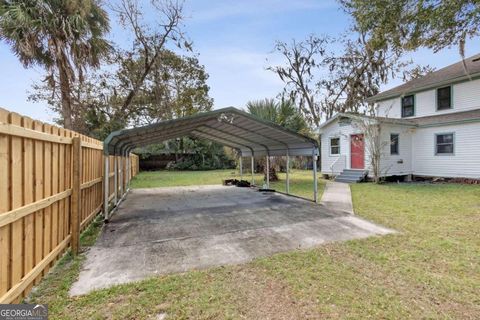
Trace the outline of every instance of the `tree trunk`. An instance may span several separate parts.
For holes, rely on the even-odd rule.
[[[65,69],[65,65],[62,61],[57,61],[57,65],[59,73],[61,96],[62,109],[63,125],[65,129],[73,130],[72,119],[72,109],[70,95],[70,83],[68,75]]]

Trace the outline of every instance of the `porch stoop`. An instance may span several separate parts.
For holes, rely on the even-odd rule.
[[[336,176],[335,180],[336,182],[353,183],[357,183],[363,181],[366,177],[368,173],[368,171],[367,170],[359,169],[344,169],[342,173],[340,175]]]

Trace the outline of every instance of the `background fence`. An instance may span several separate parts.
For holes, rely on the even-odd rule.
[[[103,208],[104,159],[102,142],[77,133],[30,119],[0,108],[0,303],[16,303],[29,292],[34,284],[38,283],[63,253],[71,246],[78,246],[79,235]],[[110,200],[114,198],[115,182],[114,162],[118,160],[117,173],[122,179],[118,180],[116,189],[122,192],[127,189],[129,179],[138,173],[138,156],[131,154],[129,163],[125,157],[109,156],[109,189],[111,193]],[[127,163],[131,164],[131,174],[119,174],[128,168]]]

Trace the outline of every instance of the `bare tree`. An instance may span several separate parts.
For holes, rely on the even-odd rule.
[[[319,125],[323,114],[319,82],[316,78],[316,73],[323,64],[323,60],[326,55],[326,47],[329,41],[327,37],[320,38],[311,34],[305,41],[297,41],[293,40],[291,44],[279,41],[275,45],[275,51],[281,54],[286,61],[286,65],[271,66],[266,69],[276,73],[285,84],[285,92],[289,95],[291,99],[297,102],[300,110],[310,124]]]
[[[155,64],[160,64],[166,43],[171,40],[179,47],[191,51],[191,44],[186,38],[182,30],[183,12],[183,2],[173,1],[152,0],[151,3],[155,24],[152,25],[145,22],[143,12],[137,0],[122,0],[120,4],[112,9],[118,14],[122,26],[131,30],[135,38],[133,47],[130,51],[117,50],[117,58],[121,64],[129,63],[134,56],[142,56],[143,63],[135,65],[130,71],[132,73],[127,87],[128,92],[125,98],[122,102],[121,110],[126,111],[148,76],[154,68]]]
[[[403,74],[403,81],[406,82],[411,80],[420,78],[436,70],[435,69],[435,68],[428,65],[424,66],[416,65],[416,66],[409,70],[404,71]]]
[[[357,40],[352,40],[348,38],[344,38],[339,41],[343,44],[344,49],[343,53],[333,55],[326,57],[325,62],[330,73],[328,77],[322,81],[322,85],[325,87],[326,91],[328,105],[326,117],[330,118],[337,112],[369,113],[373,115],[373,104],[367,103],[366,98],[377,94],[380,90],[380,86],[386,83],[389,79],[393,78],[411,62],[401,62],[399,53],[385,49],[381,49],[373,50],[368,41],[365,34],[359,34]]]
[[[402,62],[398,53],[384,49],[372,50],[365,34],[359,34],[356,40],[345,37],[335,40],[326,37],[320,38],[312,35],[304,41],[298,42],[294,40],[291,44],[277,42],[274,50],[282,55],[286,63],[286,65],[272,66],[267,69],[276,73],[285,84],[284,90],[299,106],[300,110],[310,124],[318,126],[323,119],[328,119],[338,112],[368,112],[373,113],[373,105],[367,103],[365,99],[378,93],[381,85],[397,75],[408,63]],[[343,51],[328,52],[327,47],[332,44],[339,44],[343,45]]]

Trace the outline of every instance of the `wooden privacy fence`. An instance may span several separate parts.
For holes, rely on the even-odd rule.
[[[30,119],[0,108],[0,303],[16,303],[32,289],[49,270],[60,256],[71,246],[73,252],[78,252],[80,233],[103,208],[104,161],[103,146],[102,142],[77,133]],[[127,157],[109,156],[110,170],[108,177],[111,193],[110,200],[116,197],[115,190],[124,193],[127,189],[130,179],[138,173],[138,156],[131,154]],[[119,164],[115,175],[115,160]],[[116,181],[115,176],[121,176],[121,180]],[[120,174],[129,168],[128,174]]]

